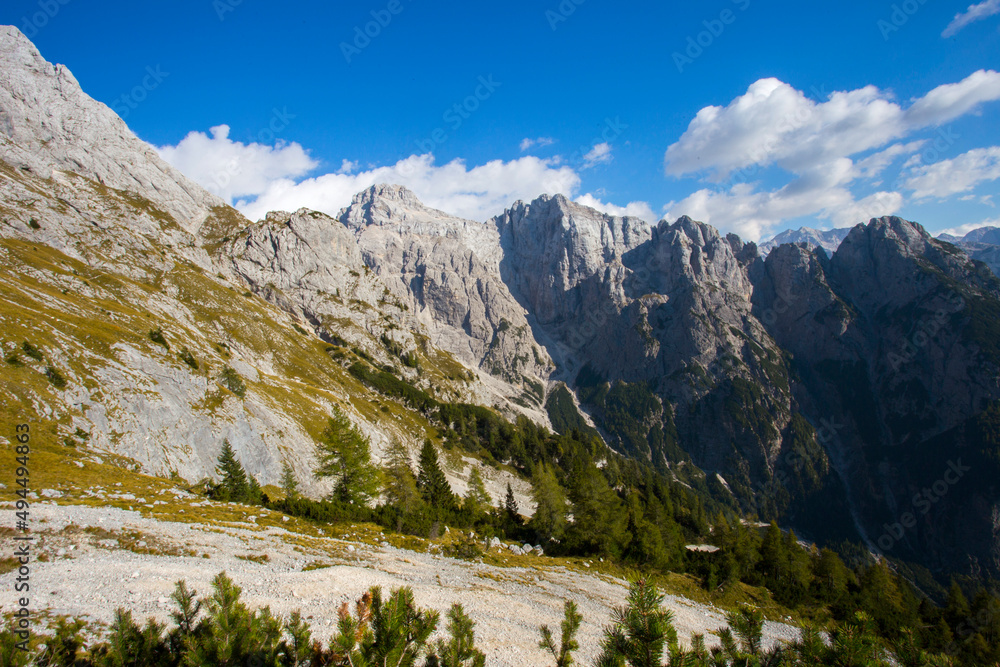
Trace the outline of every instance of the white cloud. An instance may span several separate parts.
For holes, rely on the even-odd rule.
[[[873,86],[845,92],[834,92],[826,102],[813,102],[803,93],[776,79],[761,79],[750,86],[746,94],[733,100],[727,107],[710,106],[700,110],[680,139],[667,149],[664,168],[669,176],[708,172],[722,180],[734,170],[756,165],[766,166],[774,164],[794,173],[834,160],[877,148],[919,129],[943,123],[969,112],[983,102],[1000,99],[1000,73],[980,70],[958,83],[940,86],[914,102],[905,110],[886,93]]]
[[[230,126],[221,125],[210,128],[211,137],[202,132],[191,132],[175,146],[158,147],[158,152],[165,160],[210,191],[229,201],[241,197],[252,196],[264,190],[268,184],[278,179],[301,177],[319,165],[298,143],[277,143],[274,147],[255,143],[246,144],[229,139]]]
[[[985,1],[974,5],[970,5],[966,11],[958,13],[945,29],[942,33],[942,37],[947,38],[952,37],[969,24],[989,17],[990,16],[1000,13],[1000,0],[985,0]]]
[[[613,158],[611,145],[606,142],[595,145],[583,158],[583,169],[592,168],[598,164],[611,162]]]
[[[344,159],[340,168],[337,172],[339,174],[350,174],[357,170],[359,166],[359,163],[355,161],[353,162],[349,160]]]
[[[909,142],[905,144],[895,144],[884,150],[873,154],[857,162],[857,167],[861,176],[869,178],[877,177],[894,161],[900,156],[915,153],[926,144],[926,140]]]
[[[915,191],[914,196],[918,198],[935,197],[944,198],[954,194],[971,191],[979,183],[1000,178],[1000,146],[985,148],[973,149],[955,158],[916,168],[904,184],[907,188]]]
[[[530,138],[526,138],[521,141],[520,146],[521,152],[525,152],[534,146],[544,147],[549,146],[555,143],[555,139],[548,137],[540,137],[535,139]]]
[[[979,108],[983,103],[1000,99],[1000,72],[979,70],[960,82],[939,86],[906,106],[896,102],[892,95],[873,86],[830,94],[825,101],[817,102],[782,81],[772,78],[759,80],[726,106],[709,106],[700,110],[681,137],[666,150],[664,165],[667,176],[698,175],[702,180],[727,183],[716,190],[703,189],[670,206],[670,217],[686,214],[755,241],[773,230],[786,219],[814,215],[839,227],[898,212],[905,200],[900,192],[881,191],[858,199],[850,188],[863,178],[870,191],[879,185],[876,180],[895,160],[919,150],[926,141],[899,141],[919,130],[941,125]],[[788,183],[774,190],[760,190],[745,177],[774,165],[788,174]],[[920,156],[913,156],[903,168],[919,165]]]
[[[815,169],[783,187],[773,191],[759,191],[749,184],[735,185],[727,191],[699,190],[681,201],[671,205],[666,218],[672,219],[685,215],[713,225],[725,232],[735,232],[745,239],[756,241],[773,235],[782,221],[810,215],[829,220],[834,227],[852,226],[875,217],[894,214],[902,206],[903,196],[894,192],[879,192],[857,201],[846,186],[856,173],[851,160],[843,159],[827,167]]]
[[[601,201],[591,193],[587,193],[575,199],[575,201],[580,204],[611,215],[620,216],[630,216],[639,218],[647,222],[652,223],[656,222],[660,219],[653,211],[647,202],[639,201],[631,202],[623,207]]]
[[[212,136],[193,131],[176,146],[158,148],[161,155],[188,176],[228,200],[251,219],[259,219],[272,210],[295,210],[306,207],[334,215],[350,203],[355,194],[377,183],[393,183],[409,187],[427,205],[464,218],[483,220],[500,213],[518,199],[531,200],[539,195],[560,193],[572,198],[580,188],[580,175],[557,157],[545,159],[529,156],[507,162],[498,160],[469,168],[463,160],[457,159],[444,165],[436,165],[433,154],[413,155],[390,166],[371,165],[359,172],[360,163],[344,159],[336,172],[299,180],[302,175],[316,168],[317,164],[299,144],[279,144],[273,147],[256,144],[245,145],[229,139],[229,127],[222,125],[211,129]],[[576,200],[580,203],[611,214],[635,216],[652,223],[658,219],[647,202],[632,202],[624,206],[606,203],[589,193]],[[598,144],[587,161],[604,162],[611,160],[611,145]],[[542,138],[534,140],[535,145],[547,145],[554,140]]]
[[[960,82],[942,85],[932,90],[925,96],[915,101],[906,111],[903,117],[905,130],[911,131],[925,127],[940,125],[972,111],[983,103],[1000,99],[1000,73],[992,70],[979,70]]]
[[[306,207],[334,215],[349,204],[354,194],[377,183],[390,183],[402,185],[412,190],[427,205],[460,217],[476,220],[484,220],[503,211],[517,199],[530,200],[544,193],[573,195],[580,186],[580,177],[569,167],[555,167],[552,161],[530,156],[507,162],[498,160],[470,168],[461,160],[456,159],[444,165],[435,165],[433,154],[413,155],[390,166],[378,167],[354,174],[327,174],[297,183],[288,178],[269,183],[254,201],[237,201],[236,206],[251,219],[259,219],[271,210],[293,210]]]

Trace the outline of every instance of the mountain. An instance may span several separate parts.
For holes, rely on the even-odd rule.
[[[292,467],[305,493],[322,494],[327,487],[312,476],[314,444],[334,407],[348,415],[371,439],[376,460],[395,439],[416,448],[432,427],[423,414],[391,402],[359,381],[349,370],[353,363],[372,364],[443,396],[529,413],[546,422],[537,397],[533,405],[521,398],[525,390],[497,380],[430,342],[438,333],[419,321],[438,322],[409,310],[367,264],[363,246],[343,223],[314,212],[275,213],[255,224],[166,164],[108,108],[84,94],[66,67],[49,65],[25,37],[10,27],[0,29],[0,128],[0,287],[3,291],[4,418],[10,423],[33,420],[34,428],[50,442],[89,448],[97,459],[152,474],[197,480],[212,476],[223,443],[228,441],[247,470],[264,484],[277,484],[285,462]],[[527,483],[502,471],[484,469],[488,489],[498,499],[509,481],[528,514]],[[471,469],[467,462],[447,470],[454,487],[461,490]],[[517,318],[491,301],[500,317]],[[494,356],[511,350],[501,343]]]
[[[971,231],[963,237],[957,237],[947,234],[939,234],[939,239],[953,244],[959,247],[975,260],[981,261],[989,267],[994,274],[1000,276],[1000,228],[987,226]]]
[[[556,194],[518,203],[486,222],[468,221],[425,206],[407,189],[386,183],[366,189],[335,217],[304,209],[250,221],[166,165],[106,107],[84,95],[66,68],[49,65],[18,31],[0,31],[0,215],[4,416],[10,424],[32,419],[49,442],[136,470],[197,480],[214,475],[216,458],[227,440],[249,472],[266,484],[276,484],[286,462],[312,496],[329,490],[312,476],[313,446],[336,409],[370,437],[377,460],[397,441],[415,450],[425,439],[441,439],[439,405],[473,403],[489,418],[461,424],[495,440],[500,418],[599,435],[613,448],[718,507],[775,520],[818,542],[863,541],[872,551],[948,574],[1000,574],[1000,310],[1000,281],[956,245],[931,238],[919,224],[891,216],[848,230],[799,230],[767,251],[688,217],[655,225],[594,211]],[[449,455],[449,480],[461,492],[474,466],[482,471],[495,501],[509,481],[521,506],[531,513],[528,482],[504,461],[457,450]],[[600,462],[614,487],[619,461],[610,455]]]
[[[759,249],[762,256],[766,256],[775,248],[783,244],[794,243],[805,243],[810,249],[820,247],[830,254],[837,250],[840,244],[851,230],[847,228],[828,230],[817,230],[806,227],[802,227],[797,230],[787,230],[780,233],[768,241],[760,244]]]

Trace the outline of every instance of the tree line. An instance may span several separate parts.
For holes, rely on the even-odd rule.
[[[639,461],[616,455],[599,439],[575,430],[559,436],[523,418],[512,423],[483,407],[451,404],[438,406],[436,418],[444,444],[511,467],[530,479],[534,513],[525,521],[511,488],[494,503],[477,466],[472,467],[465,496],[455,495],[440,464],[438,450],[430,440],[423,442],[415,470],[405,446],[394,442],[382,467],[372,461],[369,441],[343,413],[335,410],[316,445],[316,476],[333,480],[333,491],[321,501],[303,497],[289,468],[284,473],[285,498],[272,500],[261,494],[259,485],[244,471],[226,443],[219,461],[220,481],[209,491],[214,497],[264,504],[272,509],[322,523],[373,522],[390,531],[435,538],[447,526],[476,532],[484,539],[495,537],[540,545],[548,555],[602,558],[653,576],[682,571],[696,576],[709,593],[740,584],[767,588],[778,603],[832,627],[856,622],[858,612],[864,614],[867,629],[889,643],[910,637],[919,649],[930,653],[951,651],[970,664],[989,664],[1000,659],[1000,613],[1000,598],[983,586],[953,584],[940,605],[924,596],[890,564],[849,546],[836,550],[802,545],[792,531],[784,532],[773,521],[764,532],[726,505],[715,505],[711,521],[702,497]],[[483,554],[482,543],[471,540],[451,546],[449,555],[475,559]],[[690,542],[709,542],[720,549],[713,554],[686,550]],[[967,619],[985,617],[987,622],[970,625]]]

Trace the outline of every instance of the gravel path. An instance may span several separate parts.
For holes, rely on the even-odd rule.
[[[148,518],[135,511],[42,502],[31,507],[37,538],[35,554],[48,553],[50,560],[32,564],[32,608],[108,623],[117,607],[131,608],[137,620],[152,616],[166,623],[172,604],[169,598],[176,581],[183,579],[201,594],[209,592],[211,578],[224,569],[244,591],[244,600],[252,607],[267,605],[282,617],[297,609],[309,620],[315,637],[327,640],[334,631],[340,603],[354,600],[374,584],[387,590],[404,585],[412,586],[418,605],[445,612],[452,603],[460,601],[476,623],[477,643],[486,654],[488,666],[543,665],[551,663],[537,646],[540,624],[558,628],[564,599],[575,600],[585,620],[579,634],[581,664],[589,664],[597,653],[603,625],[608,622],[611,606],[624,603],[628,583],[604,575],[580,573],[561,567],[499,567],[406,550],[324,537],[305,537],[281,528],[250,523],[207,526]],[[710,633],[725,625],[720,610],[670,595],[665,604],[674,613],[677,630],[685,641],[693,632]],[[765,645],[798,637],[795,627],[768,622],[765,628]],[[12,611],[14,604],[14,572],[0,576],[0,611]],[[144,555],[124,548],[99,528],[119,536],[124,531],[134,531],[129,548],[158,552]],[[0,510],[0,525],[14,525],[13,511]],[[320,561],[332,566],[302,571],[305,566]],[[267,554],[268,562],[246,560]]]

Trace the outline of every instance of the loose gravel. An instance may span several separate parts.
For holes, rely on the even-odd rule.
[[[137,619],[152,617],[168,623],[175,581],[184,580],[200,594],[208,594],[212,577],[224,570],[243,590],[243,600],[253,608],[265,606],[285,617],[299,609],[312,627],[314,637],[327,641],[335,631],[338,608],[376,584],[387,590],[406,585],[413,588],[418,605],[444,612],[455,602],[461,602],[476,624],[477,642],[491,666],[546,665],[553,661],[537,647],[540,624],[558,629],[564,600],[575,600],[584,619],[579,636],[579,664],[590,664],[597,655],[603,626],[608,624],[612,606],[624,603],[628,582],[601,574],[582,573],[562,567],[499,567],[408,550],[324,537],[305,537],[282,528],[258,526],[252,521],[222,526],[166,521],[142,516],[139,512],[115,508],[57,504],[53,500],[32,505],[38,547],[50,560],[31,565],[33,610],[109,623],[117,607],[130,608]],[[664,605],[673,612],[679,635],[686,640],[694,633],[705,633],[710,646],[725,621],[720,609],[668,595]],[[792,626],[769,622],[765,626],[765,646],[796,639],[799,631]],[[0,575],[0,612],[14,610],[14,573]],[[98,530],[131,534],[130,550],[121,548],[121,541]],[[1,510],[0,525],[14,525],[13,510]],[[193,502],[187,513],[198,513],[199,506]],[[330,565],[311,570],[318,563]]]

